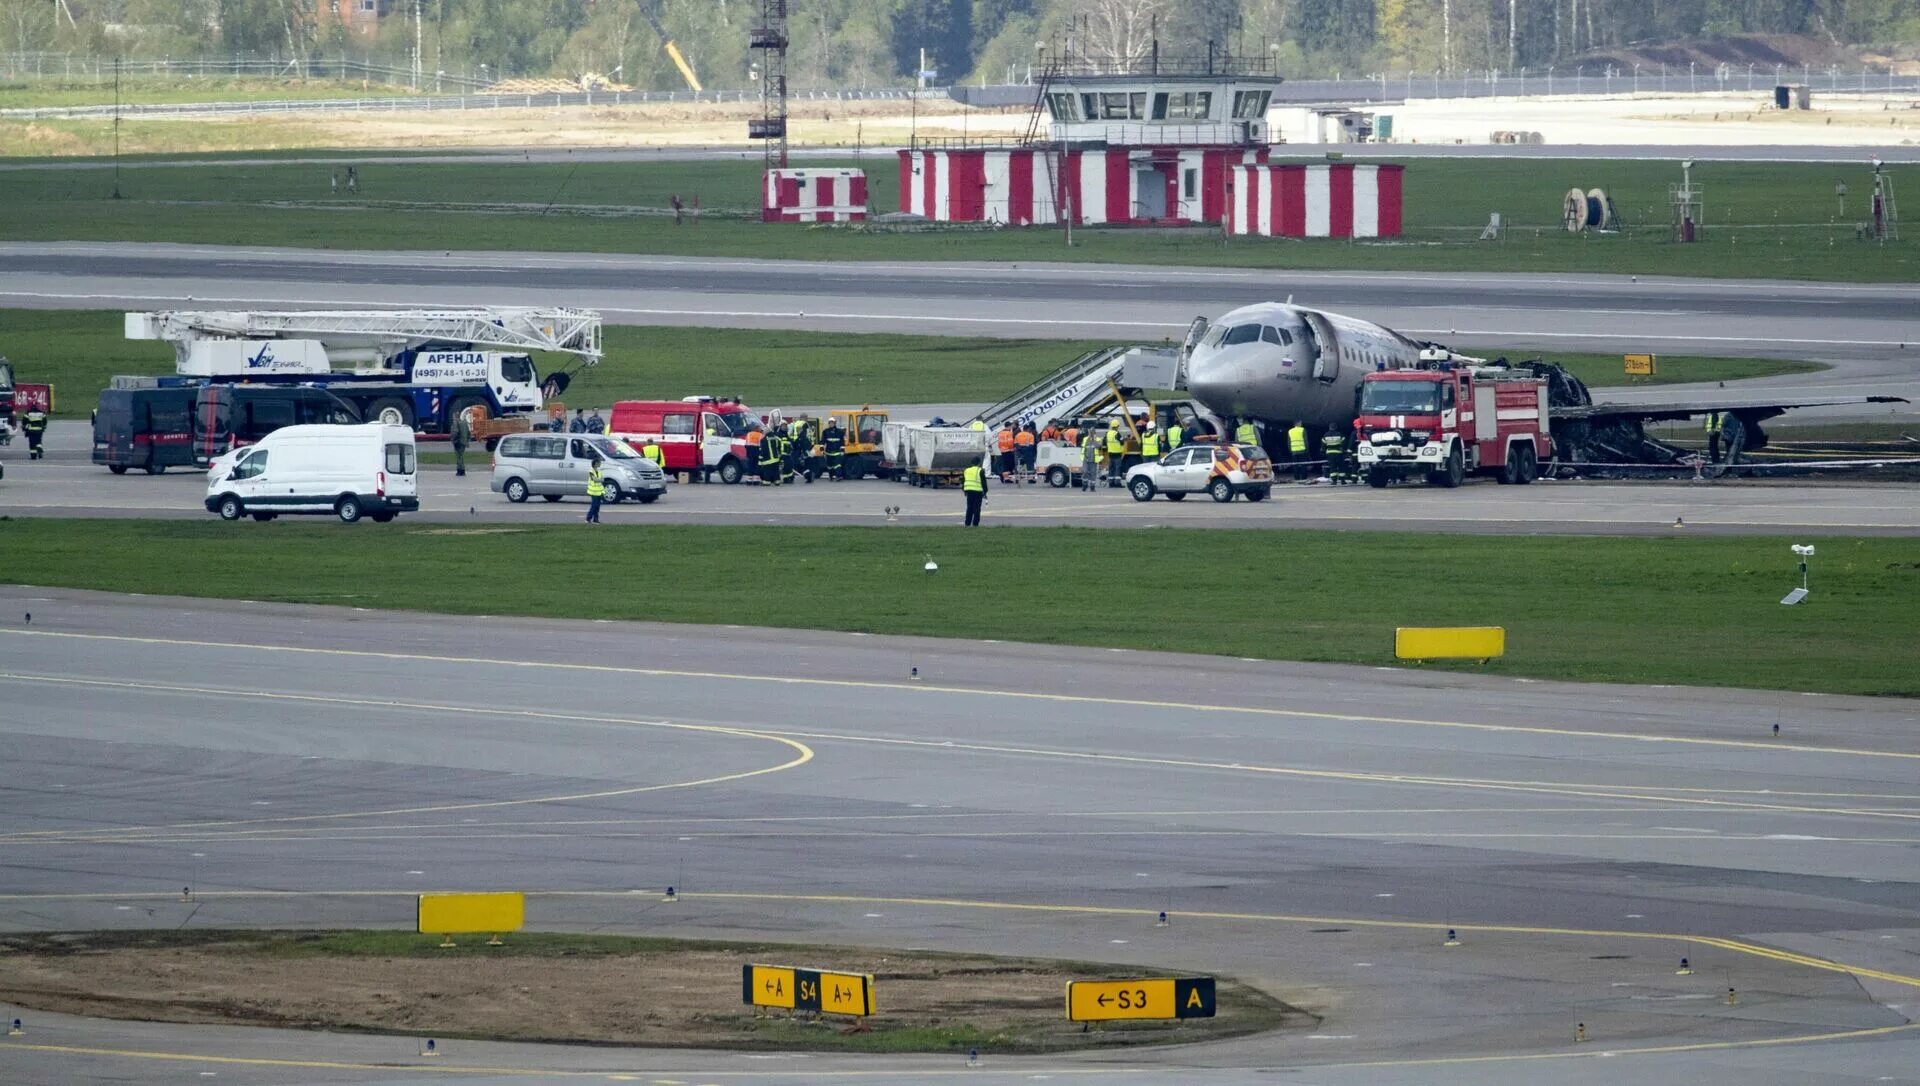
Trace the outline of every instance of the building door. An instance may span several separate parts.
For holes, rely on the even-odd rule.
[[[1159,220],[1167,217],[1167,180],[1164,174],[1156,169],[1137,169],[1135,173],[1136,202],[1134,210],[1134,219]]]

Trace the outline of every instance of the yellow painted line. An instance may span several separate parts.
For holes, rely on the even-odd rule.
[[[1676,804],[1697,808],[1835,815],[1920,821],[1920,811],[1887,811],[1882,809],[1825,807],[1712,799],[1662,794],[1657,784],[1646,791],[1623,791],[1637,786],[1449,777],[1390,771],[1377,772],[1309,769],[1240,762],[1226,762],[1042,748],[805,731],[768,729],[765,734],[834,742],[1063,759],[1114,764],[1241,772],[1298,778],[1475,790],[1502,791]]]
[[[1569,928],[1537,925],[1481,924],[1457,919],[1435,922],[1289,914],[1196,910],[1178,912],[1183,921],[1210,920],[1219,922],[1354,927],[1385,930],[1439,932],[1451,929],[1467,932],[1595,939],[1619,939],[1705,945],[1743,954],[1819,970],[1872,978],[1896,985],[1920,988],[1920,977],[1867,968],[1720,936],[1665,932]],[[680,900],[701,900],[969,910],[1050,915],[1141,918],[1155,915],[1151,909],[1081,904],[985,901],[977,899],[730,891],[682,891]],[[422,888],[347,891],[277,891],[243,890],[196,893],[195,898],[232,900],[346,897],[390,897],[412,900]],[[0,894],[0,901],[100,900],[105,901],[174,899],[170,892],[145,891]],[[603,898],[629,900],[653,891],[625,890],[525,890],[528,898]]]
[[[1303,1066],[1302,1070],[1314,1067],[1361,1068],[1413,1067],[1598,1058],[1637,1055],[1659,1055],[1706,1051],[1758,1048],[1863,1039],[1920,1030],[1920,1022],[1897,1025],[1739,1041],[1703,1042],[1621,1048],[1589,1046],[1586,1050],[1503,1055],[1441,1057],[1349,1062]]]
[[[1279,914],[1181,910],[1180,919],[1363,927],[1437,932],[1452,929],[1472,932],[1592,938],[1610,938],[1698,943],[1823,970],[1872,977],[1889,983],[1920,988],[1920,978],[1864,968],[1720,937],[1670,933],[1495,924],[1487,925],[1455,921],[1436,923]],[[967,909],[1055,914],[1140,917],[1152,915],[1152,910],[1107,906],[983,901],[963,899],[702,891],[679,896],[704,899]],[[571,896],[566,892],[552,892],[557,896]]]
[[[67,847],[78,845],[227,844],[285,844],[399,841],[638,840],[820,840],[843,839],[944,840],[1176,838],[1250,838],[1408,840],[1687,841],[1746,842],[1768,841],[1790,845],[1852,844],[1882,846],[1920,846],[1920,837],[1854,837],[1807,835],[1785,839],[1763,834],[1675,833],[1434,832],[1412,831],[1307,831],[1215,829],[1164,830],[1113,830],[903,831],[865,830],[830,831],[778,830],[744,830],[680,832],[598,831],[589,833],[522,831],[419,833],[330,832],[266,834],[244,837],[150,836],[45,838],[4,842],[16,846]]]
[[[383,1062],[373,1063],[211,1055],[155,1050],[0,1042],[0,1055],[14,1051],[152,1061],[299,1070],[328,1070],[410,1075],[425,1073],[519,1077],[623,1079],[643,1072],[616,1070],[555,1070],[526,1067]],[[1920,1030],[1920,1022],[1895,1025],[1734,1041],[1682,1043],[1632,1047],[1600,1047],[1550,1052],[1335,1062],[1280,1062],[1275,1066],[1289,1070],[1408,1067],[1527,1062],[1762,1048],[1868,1039]],[[919,1063],[890,1068],[849,1068],[820,1070],[709,1071],[695,1077],[728,1079],[797,1078],[817,1079],[888,1078],[904,1081],[955,1077],[980,1078],[1119,1075],[1179,1076],[1190,1070],[1175,1064],[1154,1067],[1088,1066],[1020,1066],[1015,1057],[994,1072],[934,1067]]]
[[[415,711],[456,712],[524,719],[650,727],[771,739],[784,742],[801,752],[798,758],[778,766],[701,780],[564,796],[352,812],[183,823],[145,827],[106,827],[90,830],[50,830],[0,834],[0,843],[44,838],[77,841],[143,832],[268,825],[466,810],[601,798],[737,780],[791,768],[810,760],[814,752],[802,740],[1059,759],[1109,764],[1237,772],[1315,780],[1535,794],[1684,805],[1694,809],[1758,811],[1912,821],[1920,821],[1920,812],[1739,801],[1664,794],[1656,785],[1649,791],[1625,791],[1632,786],[1449,777],[1407,773],[1309,769],[1253,763],[1213,761],[837,733],[674,723],[527,710],[456,706],[439,704],[94,679],[81,679],[0,673],[0,677],[30,682]]]
[[[10,1050],[155,1061],[301,1070],[329,1070],[413,1075],[423,1072],[456,1075],[485,1075],[514,1077],[575,1078],[605,1078],[648,1073],[630,1069],[558,1070],[519,1066],[494,1066],[443,1064],[423,1060],[419,1063],[343,1061],[209,1055],[159,1050],[16,1043],[0,1037],[0,1055]],[[907,1081],[930,1077],[983,1077],[980,1069],[914,1066],[883,1069],[724,1071],[699,1072],[696,1079],[784,1078],[890,1078]],[[1095,1067],[1062,1065],[1019,1068],[1017,1075],[1076,1076],[1119,1074],[1131,1075],[1155,1073],[1149,1068],[1109,1066]]]
[[[517,799],[303,815],[177,823],[144,829],[174,830],[436,813],[582,801],[720,784],[793,769],[812,760],[814,753],[806,744],[782,736],[736,727],[506,709],[308,695],[88,679],[75,679],[0,673],[0,679],[77,686],[122,688],[150,692],[185,693],[423,712],[455,713],[556,722],[653,728],[763,740],[781,744],[796,752],[795,757],[776,765],[699,779],[589,792]],[[83,839],[91,835],[136,832],[144,827],[107,827],[94,830],[31,831],[0,835],[0,840],[21,840],[52,836]]]
[[[1116,705],[1207,713],[1242,714],[1299,719],[1573,737],[1657,744],[1678,744],[1791,753],[1816,753],[1858,757],[1920,760],[1920,752],[1800,745],[1778,742],[1641,734],[1530,725],[1511,725],[1341,713],[1267,707],[1193,704],[1158,700],[1000,690],[903,682],[758,675],[722,672],[374,651],[205,641],[36,630],[3,629],[0,635],[58,638],[121,643],[485,666],[489,668],[524,668],[835,688],[926,692],[1071,704]]]

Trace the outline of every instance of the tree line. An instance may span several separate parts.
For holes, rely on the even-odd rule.
[[[1915,0],[785,0],[789,11],[789,82],[793,88],[902,85],[919,71],[923,54],[935,82],[1025,80],[1045,45],[1109,59],[1137,57],[1156,39],[1167,55],[1194,55],[1212,41],[1220,51],[1270,58],[1284,75],[1305,78],[1342,73],[1539,68],[1631,44],[1744,34],[1805,34],[1838,44],[1920,40],[1920,3]],[[422,70],[575,77],[591,71],[651,90],[679,87],[680,77],[662,50],[661,32],[675,41],[708,87],[751,87],[757,74],[746,33],[760,22],[764,0],[371,0],[384,13],[372,35],[348,31],[330,8],[359,8],[365,0],[0,0],[0,52],[61,51],[95,56],[180,57],[242,53],[286,59],[345,55],[411,68],[417,43]]]

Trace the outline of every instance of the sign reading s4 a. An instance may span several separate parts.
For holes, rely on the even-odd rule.
[[[1215,1013],[1215,980],[1210,977],[1192,978],[1160,978],[1069,982],[1067,986],[1067,1015],[1070,1021],[1098,1021],[1128,1019],[1176,1019],[1213,1017]]]
[[[869,975],[751,964],[743,965],[743,1003],[748,1005],[835,1014],[865,1016],[874,1014],[872,992],[873,978]]]

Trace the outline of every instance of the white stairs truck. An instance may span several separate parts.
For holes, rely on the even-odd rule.
[[[561,394],[572,376],[570,367],[540,379],[530,353],[540,351],[570,354],[579,366],[594,366],[601,356],[601,318],[597,311],[563,308],[502,307],[496,308],[336,311],[168,311],[125,314],[125,338],[169,341],[175,349],[177,377],[161,383],[187,386],[213,384],[279,384],[322,388],[357,407],[365,421],[408,426],[427,433],[448,433],[458,412],[480,404],[494,417],[539,412],[546,397]]]
[[[1030,421],[1041,425],[1051,419],[1071,419],[1088,413],[1113,397],[1115,388],[1176,389],[1178,354],[1171,349],[1130,345],[1119,345],[1092,350],[973,417],[993,429],[1009,419],[1019,426]]]

